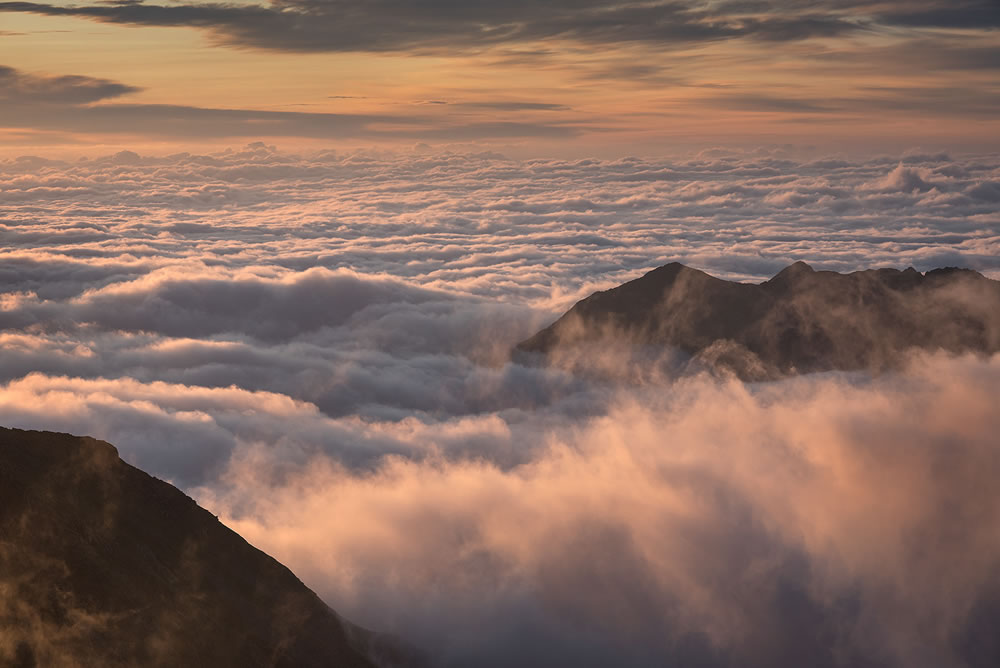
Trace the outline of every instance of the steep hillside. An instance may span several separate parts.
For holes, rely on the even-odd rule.
[[[53,433],[0,429],[0,666],[190,666],[237,667],[272,666],[370,668],[375,665],[369,656],[381,654],[383,666],[405,658],[388,641],[342,620],[284,566],[252,546],[177,489],[121,461],[114,446],[89,438]]]

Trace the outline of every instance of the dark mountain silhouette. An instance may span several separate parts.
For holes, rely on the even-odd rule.
[[[585,345],[591,355],[609,344],[673,347],[704,362],[729,368],[745,379],[760,379],[788,374],[831,370],[886,369],[898,364],[910,349],[992,353],[1000,350],[1000,283],[969,269],[945,268],[921,274],[915,270],[877,269],[844,274],[816,270],[798,261],[760,285],[725,281],[678,263],[667,264],[621,286],[596,293],[579,302],[554,323],[518,345],[520,351],[568,357]]]
[[[247,667],[261,666],[370,668],[376,665],[410,665],[410,656],[390,640],[344,621],[280,563],[255,548],[174,487],[123,462],[112,445],[87,437],[0,428],[0,666],[180,666]]]

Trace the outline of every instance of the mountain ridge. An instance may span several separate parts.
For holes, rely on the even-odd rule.
[[[353,625],[334,612],[284,566],[244,540],[181,491],[122,461],[115,446],[89,437],[0,427],[0,666],[179,666],[183,665],[364,668],[408,664],[407,650],[390,639]]]
[[[913,349],[992,353],[1000,351],[1000,283],[969,269],[948,266],[921,274],[914,269],[869,269],[846,274],[817,270],[799,260],[762,283],[740,283],[723,280],[677,262],[666,264],[614,288],[593,293],[576,304],[553,323],[517,345],[518,353],[538,353],[550,359],[584,344],[623,344],[672,348],[703,361],[717,362],[749,381],[793,374],[832,370],[883,369],[895,366]]]

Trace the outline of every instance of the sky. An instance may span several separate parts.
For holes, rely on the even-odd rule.
[[[652,362],[609,349],[592,361],[599,372],[525,363],[511,349],[583,298],[674,260],[729,280],[759,283],[799,259],[820,270],[963,266],[1000,280],[1000,5],[989,0],[705,2],[294,0],[266,3],[0,2],[0,425],[90,435],[114,443],[124,460],[174,484],[293,572],[344,617],[411,642],[440,666],[775,666],[993,667],[1000,659],[995,631],[1000,615],[999,358],[923,351],[892,372],[833,372],[751,384],[678,366],[671,350]]]
[[[243,139],[276,142],[287,148],[485,144],[521,157],[659,155],[712,146],[793,145],[803,150],[900,151],[918,146],[926,150],[995,151],[999,134],[1000,7],[992,0],[681,1],[554,0],[549,2],[292,0],[265,2],[0,2],[0,136],[4,152],[84,154],[96,147],[157,151],[241,145]]]

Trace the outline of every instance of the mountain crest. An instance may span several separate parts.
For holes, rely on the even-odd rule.
[[[741,368],[767,371],[738,374],[748,379],[827,370],[882,369],[899,364],[911,349],[990,353],[1000,351],[1000,332],[996,323],[1000,312],[1000,283],[969,269],[948,268],[933,270],[924,275],[913,269],[876,269],[845,274],[817,270],[799,260],[761,284],[728,282],[675,262],[662,266],[620,286],[594,294],[578,303],[554,323],[518,345],[520,351],[549,355],[586,343],[621,344],[672,349],[696,358],[721,345],[727,349],[727,359],[743,357]]]
[[[774,282],[794,280],[802,276],[815,273],[815,271],[812,266],[803,261],[797,261],[792,264],[784,268],[768,281],[770,283]]]

